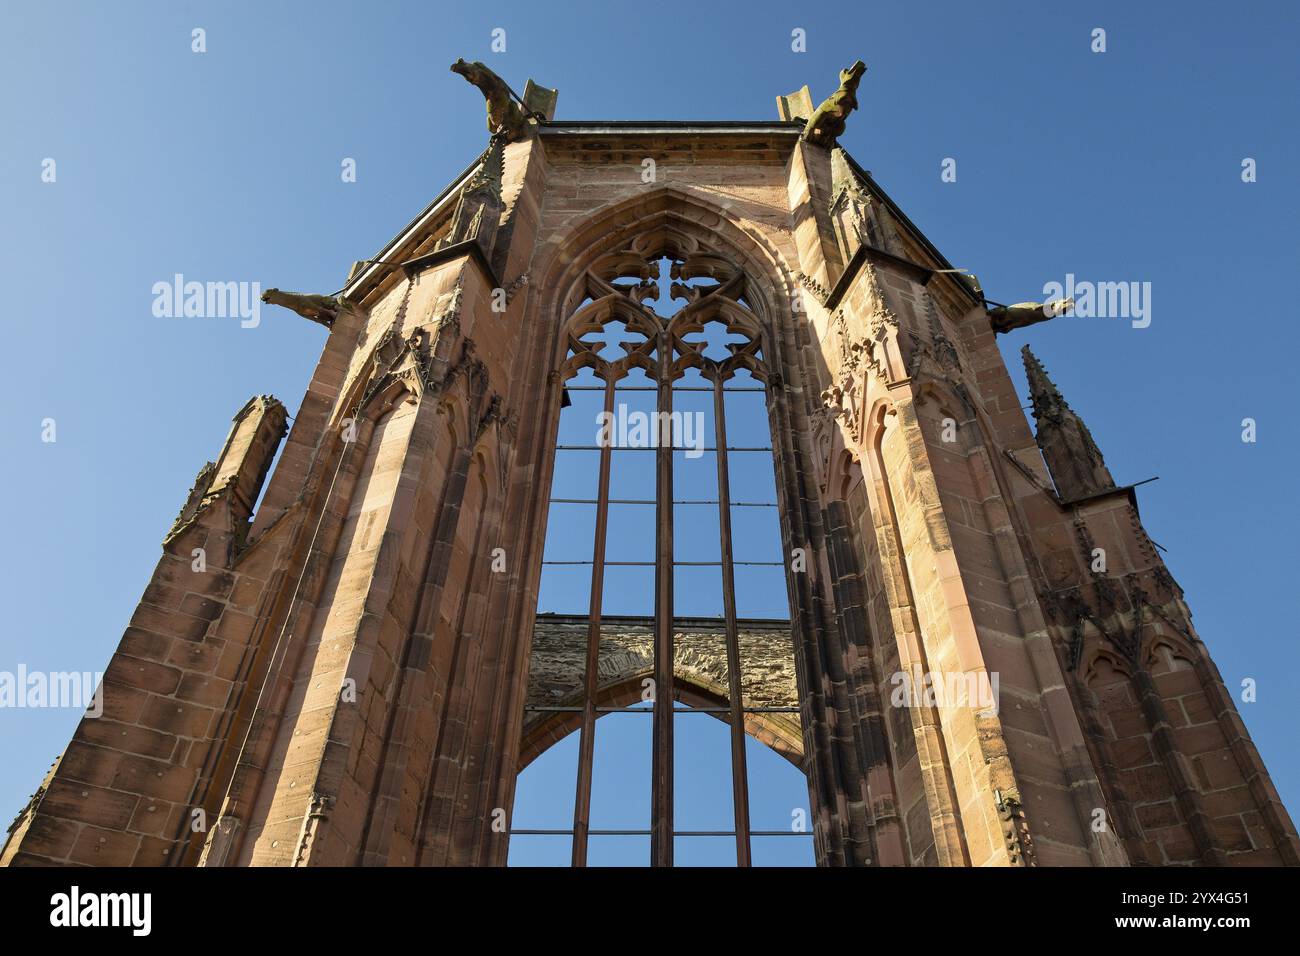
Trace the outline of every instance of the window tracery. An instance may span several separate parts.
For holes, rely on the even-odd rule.
[[[748,765],[755,759],[753,736],[792,756],[802,744],[768,409],[767,329],[748,303],[758,301],[743,268],[688,238],[664,229],[593,261],[571,294],[557,378],[565,384],[525,721],[524,752],[534,754],[574,730],[572,828],[512,829],[512,837],[570,836],[573,866],[603,859],[602,842],[616,836],[641,839],[656,866],[698,857],[693,838],[716,844],[725,843],[735,864],[751,865],[764,841],[803,836],[769,859],[790,862],[812,853],[806,791],[784,820],[754,818],[763,797],[750,794]],[[605,759],[600,736],[620,733],[609,718],[651,722],[648,822],[625,820],[611,833],[592,771],[597,758]],[[718,827],[690,829],[701,813],[683,764],[702,739],[698,728],[705,715],[725,722],[731,793]],[[674,737],[693,745],[675,754]]]

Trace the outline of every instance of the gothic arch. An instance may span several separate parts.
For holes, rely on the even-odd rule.
[[[677,385],[694,369],[713,394],[716,458],[722,490],[730,451],[767,450],[777,490],[771,528],[787,554],[792,538],[806,547],[807,536],[795,530],[803,525],[798,435],[792,427],[783,382],[782,348],[792,333],[789,272],[782,257],[755,233],[697,195],[662,186],[602,209],[546,243],[533,270],[544,293],[532,306],[550,388],[539,414],[546,443],[536,450],[540,488],[550,488],[557,466],[562,386],[587,368],[604,384],[577,386],[604,393],[605,409],[612,407],[617,382],[638,368],[648,375],[659,411],[680,408]],[[640,678],[653,675],[659,682],[653,711],[656,766],[672,759],[673,700],[697,699],[711,707],[730,707],[717,717],[731,727],[738,862],[748,866],[748,822],[743,737],[747,733],[785,756],[810,778],[809,761],[801,760],[809,739],[797,716],[786,720],[763,714],[740,688],[741,664],[726,668],[726,694],[684,680],[671,669],[664,681],[660,651],[675,642],[673,622],[692,613],[679,603],[680,585],[673,583],[685,562],[662,548],[673,532],[656,530],[653,569],[654,629],[654,668],[613,689],[599,687],[587,676],[576,710],[523,727],[516,773],[548,743],[579,729],[578,799],[573,833],[575,861],[585,860],[585,817],[595,722],[607,700],[629,705],[641,699]],[[771,442],[724,442],[727,380],[745,372],[763,392],[762,413]],[[734,560],[729,543],[723,545],[719,562],[722,603],[731,609],[719,623],[731,656],[741,654],[736,622],[735,565],[763,562]],[[652,463],[656,528],[670,528],[675,519],[672,479],[676,455],[659,448]],[[797,711],[805,686],[821,687],[821,678],[799,676],[818,652],[800,649],[799,625],[794,619],[787,629],[793,695],[786,710]],[[590,560],[576,563],[592,567],[592,611],[583,630],[588,656],[602,617],[598,588],[608,588],[602,544]],[[814,613],[815,603],[800,593],[785,560],[776,560],[777,574],[789,599],[793,618]],[[600,451],[601,473],[595,501],[570,503],[595,505],[599,542],[609,506],[609,449]],[[591,336],[618,321],[637,341],[605,340],[597,346]],[[733,519],[727,492],[700,495],[721,514],[720,529]],[[662,790],[670,772],[654,774],[658,805],[671,807],[672,792]],[[541,591],[542,534],[528,559]],[[720,327],[743,343],[727,342],[723,352],[707,329]],[[657,837],[656,862],[671,861],[671,842]],[[657,818],[655,833],[671,832],[670,808]],[[771,443],[771,450],[726,447]],[[671,305],[646,307],[650,299]]]
[[[837,428],[836,435],[832,440],[833,465],[830,471],[830,478],[828,488],[835,501],[848,502],[851,494],[856,487],[864,482],[865,478],[858,459],[849,449],[845,448]]]
[[[404,340],[391,329],[377,340],[360,368],[370,367],[369,374],[357,374],[336,404],[332,419],[336,427],[349,417],[355,416],[359,423],[364,420],[374,423],[388,410],[395,407],[402,401],[417,401],[424,392],[424,382],[418,374],[413,374],[420,363],[412,342]]]
[[[722,247],[735,255],[735,261],[757,285],[763,295],[750,305],[762,320],[789,310],[796,292],[791,270],[785,257],[760,234],[734,221],[733,216],[698,192],[664,184],[597,210],[585,219],[551,236],[539,251],[540,259],[532,270],[540,276],[538,286],[551,291],[538,308],[547,327],[556,328],[579,301],[575,284],[600,256],[619,251],[637,237],[643,237],[668,250],[679,250],[685,241]]]
[[[1183,635],[1172,628],[1165,625],[1163,621],[1157,619],[1146,623],[1142,629],[1142,636],[1139,645],[1145,667],[1153,674],[1168,667],[1170,657],[1184,663],[1187,667],[1177,667],[1173,669],[1194,669],[1198,655],[1196,647]],[[1168,655],[1161,654],[1161,649],[1167,649]]]
[[[520,772],[553,746],[581,727],[581,716],[573,712],[557,712],[530,725],[526,725],[517,768]],[[803,767],[803,749],[801,737],[788,726],[763,715],[745,715],[745,733],[773,750],[802,771]],[[647,669],[628,675],[600,689],[597,699],[598,707],[622,708],[631,707],[643,699],[644,681],[652,676],[652,670]],[[675,675],[674,700],[690,707],[715,708],[726,706],[725,689],[702,683],[691,676]],[[709,716],[725,723],[725,716],[709,710]]]
[[[1095,693],[1094,687],[1108,686],[1121,681],[1127,682],[1132,680],[1132,671],[1128,664],[1119,656],[1104,650],[1097,650],[1083,672],[1084,678],[1083,682],[1090,692]]]
[[[886,418],[897,415],[897,411],[892,400],[885,398],[878,398],[873,403],[866,417],[863,446],[870,449],[878,456],[880,444],[887,427]]]

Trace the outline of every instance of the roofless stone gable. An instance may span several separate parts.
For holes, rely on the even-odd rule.
[[[2,864],[189,866],[503,865],[508,858],[518,773],[568,733],[578,734],[571,862],[586,865],[595,729],[605,713],[635,711],[652,724],[650,863],[674,863],[674,715],[689,707],[727,724],[737,864],[749,865],[747,735],[778,751],[806,777],[816,862],[828,866],[1260,865],[1300,863],[1300,841],[1209,652],[1232,634],[1198,635],[1186,600],[1138,516],[1135,488],[1110,479],[1124,471],[1042,373],[1035,382],[1036,433],[995,338],[1052,319],[1061,303],[1020,302],[955,269],[839,142],[845,129],[874,122],[864,64],[780,100],[777,121],[601,122],[556,119],[556,92],[529,80],[522,97],[482,62],[456,67],[485,97],[487,140],[463,145],[474,162],[380,250],[340,270],[342,290],[276,291],[271,301],[321,326],[322,354],[294,414],[269,397],[243,404],[227,444],[176,499],[181,512],[102,681],[103,714],[85,717],[0,851]],[[616,448],[596,440],[596,414],[639,399],[647,412],[705,414],[704,473],[686,474],[683,448]],[[539,615],[554,540],[586,546],[564,614]],[[745,610],[745,574],[764,574],[756,594],[788,609],[788,620],[760,621]],[[941,700],[895,692],[902,677],[911,688],[996,688],[995,699]],[[640,455],[635,494],[618,494],[614,455]],[[745,507],[769,515],[770,552],[745,536]],[[618,506],[647,509],[635,533],[610,518]],[[702,566],[716,583],[690,590],[678,578]],[[714,535],[705,558],[683,545],[705,527]],[[748,447],[732,406],[752,402]],[[720,607],[706,620],[686,605],[703,594]],[[708,523],[675,516],[682,507],[710,508]],[[591,509],[582,528],[559,505]],[[644,614],[609,615],[632,598]],[[637,561],[610,549],[638,544]],[[745,500],[763,477],[764,501]]]

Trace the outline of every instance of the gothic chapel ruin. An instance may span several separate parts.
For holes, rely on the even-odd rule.
[[[819,866],[1239,865],[1300,863],[1300,841],[1175,582],[1142,525],[1135,488],[1115,485],[1095,439],[1026,346],[1032,428],[995,339],[1053,317],[1069,303],[999,305],[947,261],[838,142],[858,103],[861,62],[840,73],[840,87],[818,106],[806,88],[779,99],[776,121],[618,122],[556,120],[557,92],[529,82],[521,97],[480,62],[451,67],[486,97],[489,136],[483,154],[333,296],[270,291],[265,298],[325,327],[323,352],[291,426],[281,401],[257,395],[240,409],[218,457],[200,471],[104,677],[102,717],[87,716],[9,833],[0,860],[10,865],[267,866],[501,866],[508,858],[519,773],[576,734],[571,817],[554,833],[565,861],[582,867],[602,833],[590,815],[597,730],[615,713],[650,722],[648,862],[672,866],[681,829],[674,793],[675,718],[689,709],[728,734],[735,863],[757,863],[746,744],[757,740],[806,778],[811,849]],[[627,403],[656,414],[689,408],[708,421],[697,458],[670,444],[625,451],[595,442],[594,416]],[[991,700],[896,699],[900,675],[914,687],[997,688]],[[770,521],[773,558],[758,560],[744,535],[755,520]],[[538,613],[553,572],[571,604]],[[573,560],[549,553],[554,542],[586,549]],[[779,608],[753,611],[754,592]]]

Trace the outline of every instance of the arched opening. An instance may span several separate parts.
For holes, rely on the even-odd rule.
[[[650,864],[652,733],[649,702],[639,702],[620,712],[601,714],[596,724],[587,866],[646,866]],[[680,866],[735,866],[737,862],[729,766],[730,742],[726,721],[685,701],[702,699],[685,690],[676,705],[675,763],[676,797],[674,864]],[[532,754],[518,776],[508,866],[571,866],[574,784],[579,754],[579,735],[570,729],[541,752]],[[781,753],[747,734],[751,866],[811,866],[815,864],[806,778],[795,762],[798,753]]]
[[[782,549],[771,419],[770,325],[746,303],[770,301],[737,261],[666,225],[633,238],[627,247],[588,259],[563,300],[573,304],[563,318],[556,369],[563,387],[514,806],[510,863],[741,865],[812,862],[813,851],[786,564]],[[631,786],[640,796],[606,800]]]

